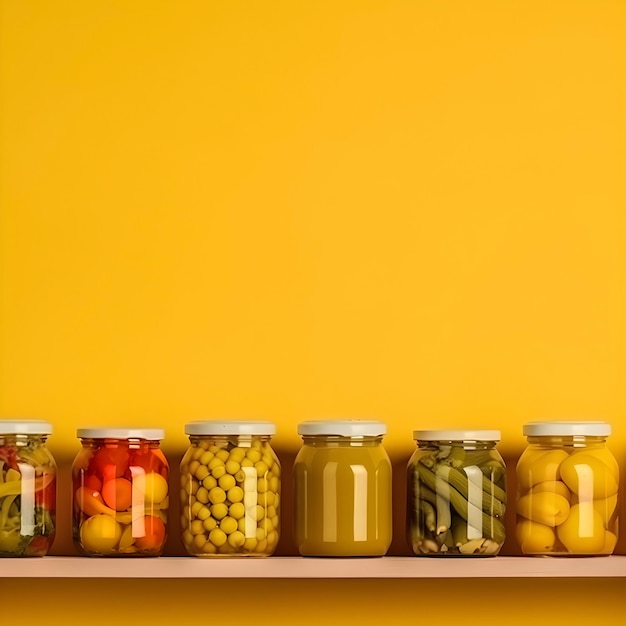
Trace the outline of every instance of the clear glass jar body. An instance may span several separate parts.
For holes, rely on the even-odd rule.
[[[563,556],[608,555],[612,553],[617,542],[619,469],[616,459],[606,446],[606,436],[528,436],[528,445],[517,463],[517,502],[516,535],[519,546],[525,555],[559,555]]]
[[[72,467],[73,495],[73,540],[80,553],[86,556],[158,556],[162,553],[167,535],[167,515],[169,504],[168,485],[169,465],[156,440],[109,438],[81,438],[82,448],[76,457]]]
[[[330,557],[383,556],[389,548],[392,537],[392,470],[390,460],[382,444],[382,436],[338,436],[315,435],[303,437],[303,445],[294,462],[295,536],[300,554],[304,556],[326,556]]]
[[[418,447],[409,460],[407,471],[407,539],[415,555],[440,556],[450,555],[491,556],[498,554],[505,540],[504,518],[506,503],[506,467],[493,441],[440,441],[417,441]]]
[[[46,445],[46,436],[29,434],[0,434],[0,557],[37,556],[45,556],[54,540],[56,524],[56,464]]]
[[[260,557],[270,556],[276,549],[280,536],[281,467],[278,458],[270,444],[270,436],[241,434],[190,435],[190,446],[183,457],[180,467],[181,487],[181,523],[183,544],[189,554],[201,557],[235,557],[239,556]]]

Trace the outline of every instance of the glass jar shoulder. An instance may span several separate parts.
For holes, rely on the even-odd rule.
[[[306,467],[314,472],[322,470],[330,463],[346,466],[357,465],[363,466],[370,470],[375,471],[381,466],[391,466],[389,456],[382,445],[368,446],[354,446],[350,445],[332,446],[319,446],[303,445],[295,458],[295,467]]]

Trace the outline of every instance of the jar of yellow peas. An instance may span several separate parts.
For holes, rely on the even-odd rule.
[[[615,458],[606,446],[606,441],[611,432],[611,426],[605,422],[548,421],[526,423],[522,429],[528,443],[517,464],[517,510],[516,537],[523,553],[527,555],[607,555],[613,553],[617,540],[617,527],[619,468]]]
[[[181,482],[181,523],[183,544],[189,554],[204,557],[244,556],[269,556],[275,551],[280,535],[280,463],[270,444],[270,438],[277,430],[273,423],[261,421],[222,421],[206,420],[187,423],[184,429],[190,440],[190,446],[183,457],[180,468]]]

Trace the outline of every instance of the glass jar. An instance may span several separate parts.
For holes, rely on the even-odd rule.
[[[392,536],[392,470],[390,460],[382,444],[383,435],[387,433],[385,424],[377,421],[340,420],[336,421],[313,421],[301,423],[297,429],[303,440],[303,445],[295,460],[294,469],[295,516],[295,536],[300,554],[304,556],[383,556],[388,550]]]
[[[270,438],[277,431],[274,423],[258,421],[215,421],[208,420],[186,423],[185,432],[189,436],[190,445],[181,462],[181,515],[182,541],[189,554],[202,557],[216,557],[239,556],[262,557],[271,555],[275,551],[280,535],[280,463],[270,444]]]
[[[611,426],[603,422],[581,422],[552,421],[526,423],[522,429],[528,443],[517,464],[517,506],[516,537],[524,555],[610,555],[617,543],[619,467],[615,458],[606,446],[606,438],[611,434]]]
[[[52,433],[52,425],[46,421],[24,420],[16,421],[0,420],[0,557],[33,556],[45,556],[54,540],[56,523],[56,464],[46,445],[47,436]]]
[[[408,462],[407,477],[407,539],[415,555],[451,555],[492,556],[498,554],[505,539],[504,515],[506,504],[506,471],[504,461],[495,446],[500,439],[500,432],[493,430],[419,430],[412,433],[418,447]]]
[[[73,492],[73,540],[80,553],[87,556],[158,556],[162,553],[167,533],[167,513],[169,504],[168,487],[169,465],[159,446],[164,434],[163,429],[121,428],[83,428],[76,431],[83,447],[75,458],[72,468]]]

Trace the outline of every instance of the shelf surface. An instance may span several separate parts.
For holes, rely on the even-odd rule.
[[[353,559],[285,557],[205,559],[190,557],[130,558],[48,557],[39,558],[22,558],[0,559],[0,578],[141,578],[145,579],[164,578],[168,579],[230,578],[309,579],[362,579],[477,578],[557,578],[626,577],[626,556],[541,558],[523,557],[460,558],[394,557]]]

